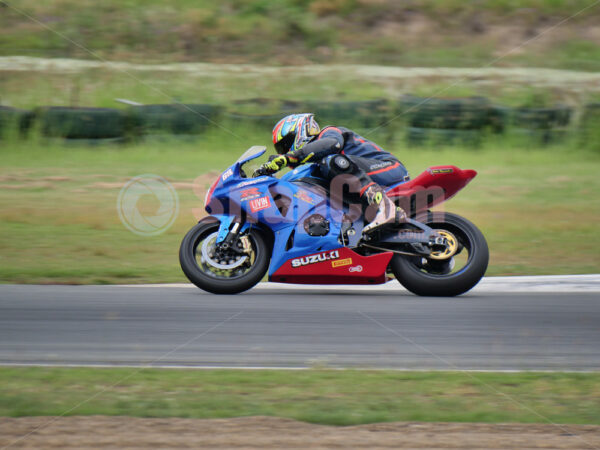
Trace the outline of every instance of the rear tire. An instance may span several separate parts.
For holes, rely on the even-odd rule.
[[[270,250],[263,235],[258,230],[252,229],[247,235],[251,248],[251,254],[243,257],[248,259],[241,265],[232,265],[233,269],[225,269],[214,267],[207,261],[203,253],[206,249],[201,247],[205,241],[213,239],[219,228],[219,221],[213,217],[207,217],[194,226],[186,235],[181,243],[179,255],[181,268],[188,279],[199,288],[215,294],[236,294],[247,290],[255,286],[263,277],[267,271],[270,259]],[[210,241],[208,247],[212,250]]]
[[[467,263],[456,272],[440,270],[438,261],[424,261],[424,258],[399,255],[394,255],[390,264],[392,271],[397,279],[406,289],[420,296],[457,296],[470,290],[478,283],[485,273],[488,265],[489,257],[488,246],[484,236],[476,226],[466,219],[455,214],[439,212],[428,212],[415,219],[434,229],[448,230],[453,233],[459,241],[462,251],[468,251]],[[427,271],[428,263],[434,263],[430,265],[439,269]]]

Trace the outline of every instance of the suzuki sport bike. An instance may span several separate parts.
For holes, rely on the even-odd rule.
[[[252,288],[267,274],[270,282],[310,284],[383,284],[395,278],[409,291],[421,296],[455,296],[466,292],[476,285],[486,272],[489,256],[486,240],[478,228],[465,218],[448,212],[430,211],[433,207],[449,199],[468,184],[478,174],[473,170],[462,170],[452,165],[431,167],[413,180],[400,182],[386,188],[387,195],[407,212],[407,219],[403,223],[381,227],[368,234],[361,233],[365,224],[360,206],[345,199],[351,195],[339,196],[343,201],[336,199],[327,182],[320,178],[315,164],[306,164],[288,172],[279,178],[267,175],[248,177],[243,169],[246,164],[265,153],[266,147],[255,146],[250,148],[230,167],[217,178],[206,194],[205,209],[210,215],[200,220],[183,238],[179,254],[181,266],[187,278],[199,288],[215,294],[236,294]]]

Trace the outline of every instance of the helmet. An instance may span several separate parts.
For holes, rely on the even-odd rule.
[[[301,149],[307,143],[311,141],[313,137],[319,134],[320,130],[319,126],[314,118],[314,114],[309,113],[303,114],[295,114],[289,115],[280,120],[275,126],[273,130],[273,143],[278,154],[284,154],[290,151]]]

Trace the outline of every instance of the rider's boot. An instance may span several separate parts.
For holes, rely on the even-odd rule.
[[[365,218],[369,223],[363,229],[363,233],[370,233],[384,225],[402,223],[406,218],[406,214],[404,210],[398,206],[388,197],[382,187],[374,183],[372,183],[365,188],[361,194],[361,198],[365,207]]]

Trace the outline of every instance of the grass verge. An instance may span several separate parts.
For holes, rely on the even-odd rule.
[[[525,2],[510,0],[491,0],[484,2],[467,2],[459,0],[424,0],[405,2],[390,0],[282,0],[275,2],[260,0],[188,1],[106,0],[100,5],[90,0],[66,0],[47,2],[22,0],[18,2],[5,1],[0,23],[0,55],[21,54],[64,57],[90,57],[87,48],[100,58],[125,60],[261,62],[303,65],[312,62],[348,61],[400,65],[431,65],[482,66],[502,58],[502,64],[520,63],[532,66],[580,68],[586,70],[596,70],[599,50],[595,33],[598,13],[590,0],[541,0]]]
[[[438,67],[424,73],[410,68],[371,66],[317,65],[304,67],[250,65],[232,66],[213,64],[202,64],[191,67],[184,65],[141,65],[122,68],[109,62],[99,63],[99,67],[89,68],[86,60],[55,61],[50,58],[25,62],[0,65],[0,103],[8,106],[29,109],[47,105],[122,108],[115,98],[124,98],[145,104],[182,102],[220,104],[237,113],[266,114],[279,113],[278,109],[268,105],[243,105],[235,101],[260,97],[274,99],[297,101],[355,101],[382,98],[394,103],[404,94],[440,97],[483,96],[500,105],[543,107],[558,103],[574,106],[600,100],[600,89],[595,75],[582,72],[555,72],[536,69],[500,69],[490,72],[476,65],[466,74],[459,74],[453,69]],[[394,121],[389,128],[396,129],[400,122]]]
[[[42,368],[0,368],[0,416],[63,415],[116,415],[156,417],[222,418],[261,415],[285,417],[308,422],[333,425],[350,425],[379,422],[404,421],[481,422],[494,423],[507,422],[540,423],[600,424],[600,374],[586,373],[495,373],[419,372],[332,370],[286,371],[280,370],[201,370]]]

